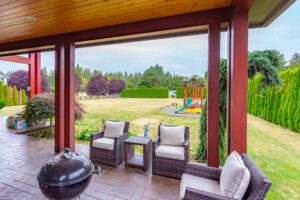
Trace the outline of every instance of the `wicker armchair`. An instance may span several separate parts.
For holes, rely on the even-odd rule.
[[[250,172],[251,175],[250,182],[243,199],[248,200],[263,200],[265,197],[271,186],[271,182],[255,164],[250,158],[247,154],[243,154],[242,157],[243,162]],[[218,168],[210,167],[206,165],[197,163],[188,163],[185,173],[193,176],[200,177],[211,180],[215,181],[219,181],[222,168]],[[233,200],[233,199],[221,195],[208,192],[193,188],[187,187],[184,194],[184,200],[203,200],[201,199],[210,200]],[[183,188],[181,188],[181,197],[183,192]]]
[[[111,166],[115,167],[119,165],[124,159],[124,141],[128,138],[129,122],[125,122],[124,130],[122,135],[115,138],[114,139],[113,149],[109,149],[94,147],[92,142],[100,138],[103,138],[104,132],[105,131],[101,131],[97,133],[93,134],[92,133],[90,144],[90,158],[93,163],[98,164],[102,164]]]
[[[161,138],[161,132],[160,128],[161,124],[160,123],[158,130],[158,135],[153,142],[152,155],[152,172],[153,174],[165,176],[180,179],[186,168],[186,166],[189,160],[189,127],[185,127],[184,133],[184,137],[185,141],[183,146],[184,150],[184,159],[182,160],[167,158],[162,157],[158,157],[156,154],[156,149],[159,147]],[[165,126],[175,127],[176,126],[164,125]]]

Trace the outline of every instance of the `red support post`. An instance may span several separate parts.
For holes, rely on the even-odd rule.
[[[241,10],[243,11],[234,12],[232,16],[231,23],[231,50],[230,54],[231,58],[230,65],[230,95],[229,99],[230,99],[229,120],[228,124],[229,124],[230,135],[229,152],[236,151],[241,154],[247,152],[247,95],[248,73],[248,10]]]
[[[29,97],[32,97],[33,95],[40,94],[41,92],[41,54],[39,53],[31,53],[30,55],[29,53],[29,58],[30,62],[28,66],[29,66],[29,80],[28,78],[29,83],[30,84],[28,84],[30,88]]]
[[[65,74],[64,70],[65,70],[64,64],[65,66],[64,46],[60,44],[55,46],[55,152],[57,153],[63,150],[64,148],[64,135],[65,111],[64,101],[65,87]]]
[[[207,165],[215,167],[219,167],[219,109],[220,101],[219,103],[220,97],[220,57],[220,30],[221,26],[219,22],[209,24],[209,32],[208,36],[209,42],[208,74],[208,116],[207,139]]]
[[[230,153],[230,148],[229,148],[231,143],[230,138],[230,132],[231,134],[230,125],[230,120],[231,116],[230,113],[231,108],[230,108],[231,86],[231,53],[232,37],[231,23],[229,23],[228,28],[228,49],[227,69],[227,109],[226,124],[227,142],[227,155],[231,154]]]
[[[75,130],[75,45],[72,43],[66,43],[65,46],[65,147],[66,147],[70,148],[73,152],[75,149],[75,138],[74,134]]]
[[[30,97],[34,96],[36,93],[36,83],[35,85],[36,79],[36,65],[35,67],[36,61],[35,63],[36,59],[36,54],[32,53],[30,54],[29,55],[30,62],[29,66],[29,70],[28,75],[29,73],[28,79],[28,83],[29,81],[28,86],[30,87],[29,96]]]
[[[41,94],[42,90],[41,88],[42,84],[41,79],[42,79],[41,64],[41,54],[39,53],[35,53],[35,94]]]

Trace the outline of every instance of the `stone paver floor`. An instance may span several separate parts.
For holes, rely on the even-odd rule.
[[[34,200],[45,199],[39,189],[38,183],[36,179],[36,175],[45,161],[55,154],[53,152],[54,145],[53,140],[41,139],[7,132],[0,129],[0,200]],[[94,199],[115,200],[125,199],[144,200],[156,199],[174,200],[179,199],[179,193],[180,181],[175,179],[151,175],[151,169],[147,172],[133,168],[124,168],[124,161],[119,167],[115,168],[105,166],[101,166],[102,170],[101,174],[94,174],[91,182],[89,186],[80,198],[90,200]],[[76,151],[88,155],[89,149],[87,145],[76,144]]]

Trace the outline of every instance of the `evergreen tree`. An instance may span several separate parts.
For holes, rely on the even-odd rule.
[[[288,107],[290,99],[291,99],[292,85],[291,83],[294,82],[290,79],[292,79],[291,71],[289,69],[287,75],[285,78],[285,82],[284,86],[286,86],[283,91],[284,91],[285,98],[283,102],[280,103],[284,103],[283,104],[281,112],[282,112],[281,117],[281,125],[285,127],[288,127]]]
[[[9,105],[10,97],[9,88],[7,84],[5,84],[3,88],[4,88],[4,101],[6,105]]]
[[[268,100],[267,102],[269,102],[266,107],[266,120],[268,121],[272,121],[273,117],[273,110],[275,99],[275,88],[270,88],[270,90]]]
[[[22,93],[22,105],[25,105],[27,102],[27,98],[25,90],[23,88]]]
[[[294,114],[294,121],[293,119],[295,130],[298,132],[300,132],[300,100],[299,101],[298,99],[297,106],[297,108]],[[299,98],[300,99],[300,89],[298,92],[298,96]]]
[[[251,112],[252,102],[252,93],[253,81],[249,79],[248,80],[248,89],[247,98],[248,100],[247,109],[249,113]]]
[[[272,122],[276,124],[278,124],[278,116],[280,104],[281,96],[281,92],[279,88],[276,88],[275,90],[275,94],[273,107],[272,116]]]
[[[4,102],[4,93],[3,82],[0,81],[0,103],[1,101]]]
[[[297,108],[298,96],[298,91],[300,87],[300,68],[296,68],[291,70],[292,72],[291,82],[288,84],[290,84],[290,88],[289,95],[290,96],[288,104],[287,119],[287,125],[289,129],[294,130],[295,130],[294,125],[294,114]]]
[[[219,158],[221,165],[224,164],[226,157],[226,116],[227,108],[226,104],[227,96],[227,62],[225,59],[221,59],[220,66],[220,108],[219,106],[220,111],[219,124],[220,124],[219,141],[220,141],[219,146]],[[200,119],[199,140],[200,142],[198,146],[197,153],[197,159],[201,162],[206,162],[207,160],[207,102],[205,101],[202,113]]]
[[[294,53],[289,61],[289,64],[291,67],[298,66],[300,65],[300,53]]]
[[[13,105],[18,105],[18,96],[19,98],[18,90],[16,86],[14,86],[13,89]]]

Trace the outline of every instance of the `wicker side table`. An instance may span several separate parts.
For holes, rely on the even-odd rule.
[[[138,136],[131,136],[125,140],[124,146],[125,150],[125,165],[126,167],[130,166],[145,169],[143,170],[147,171],[150,165],[151,161],[151,154],[152,142],[151,138]],[[134,145],[141,145],[143,148],[143,154],[136,154],[135,152]]]

